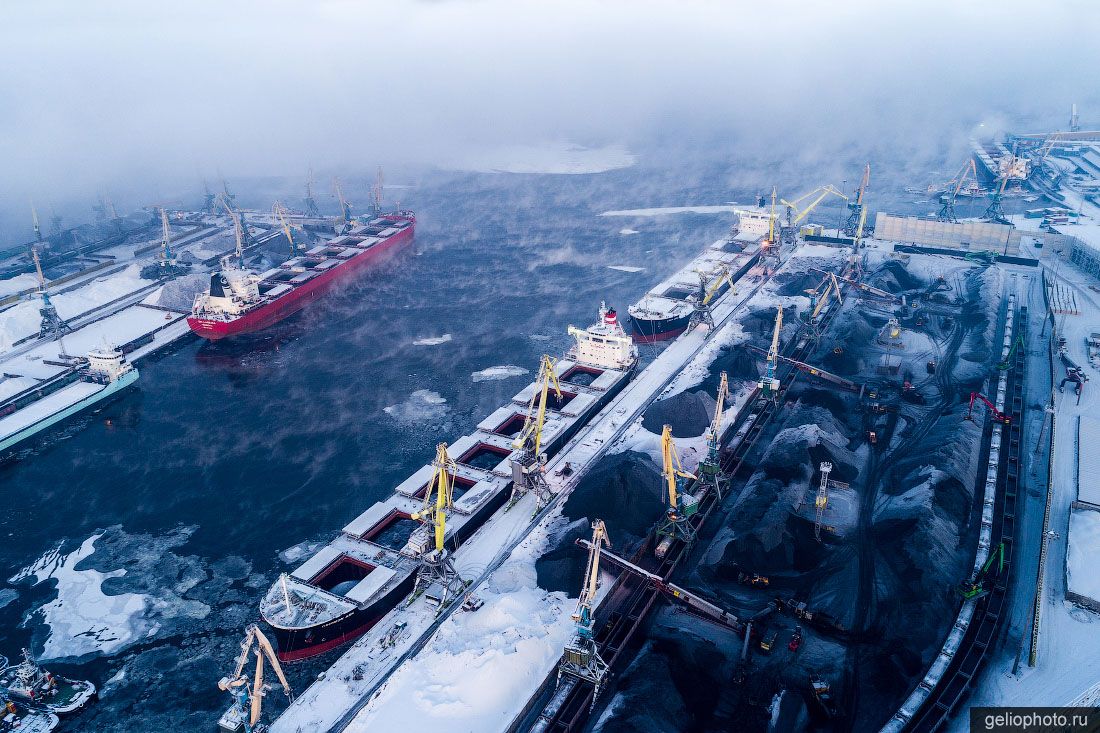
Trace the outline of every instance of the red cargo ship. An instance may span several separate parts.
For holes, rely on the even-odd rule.
[[[382,215],[300,255],[292,258],[261,275],[223,263],[222,270],[212,273],[208,292],[197,295],[188,324],[200,337],[215,340],[257,331],[272,325],[294,314],[328,290],[334,283],[369,264],[381,255],[411,241],[414,235],[415,216],[411,210]]]

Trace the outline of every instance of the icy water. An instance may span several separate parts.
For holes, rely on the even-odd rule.
[[[102,698],[67,724],[69,730],[210,730],[226,700],[215,684],[229,670],[245,625],[257,619],[257,600],[276,575],[299,562],[312,542],[323,541],[433,455],[436,442],[458,438],[524,386],[541,353],[559,354],[569,343],[565,326],[591,323],[601,298],[625,311],[628,304],[728,229],[728,216],[690,215],[656,218],[597,217],[600,211],[662,204],[715,203],[736,199],[717,182],[671,201],[633,192],[639,172],[574,177],[448,176],[409,190],[401,203],[418,210],[417,242],[374,273],[346,286],[304,313],[243,345],[212,345],[192,341],[142,366],[139,388],[97,414],[84,417],[1,469],[0,651],[14,657],[22,646],[55,661],[50,668],[94,679]],[[323,661],[293,666],[290,677],[299,688],[326,665]],[[281,694],[271,694],[269,707],[282,708]],[[645,269],[639,272],[610,269],[611,265]]]
[[[0,469],[0,652],[13,657],[23,645],[54,661],[50,668],[92,679],[102,691],[99,700],[66,724],[66,729],[96,731],[211,730],[227,699],[215,685],[230,669],[245,625],[257,620],[258,600],[269,584],[433,455],[436,442],[456,440],[524,386],[541,353],[560,354],[569,344],[565,326],[591,323],[601,298],[625,312],[625,307],[727,230],[729,215],[686,214],[660,217],[598,217],[601,210],[752,201],[755,191],[730,192],[725,172],[631,170],[586,176],[436,175],[401,193],[402,204],[418,211],[417,242],[371,274],[347,285],[294,319],[242,344],[186,343],[142,367],[139,388],[97,414],[84,417]],[[299,690],[331,660],[331,656],[289,668],[291,681]],[[264,206],[288,192],[267,184],[246,206]],[[928,205],[901,193],[891,208],[927,212]],[[268,696],[268,708],[282,709],[281,693]]]

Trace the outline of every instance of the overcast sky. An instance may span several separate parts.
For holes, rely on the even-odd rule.
[[[88,195],[119,182],[148,181],[152,188],[224,173],[228,176],[297,174],[307,168],[373,169],[374,163],[442,165],[499,145],[567,141],[585,145],[623,144],[644,158],[659,140],[703,148],[717,138],[755,155],[798,156],[810,161],[859,144],[871,149],[898,144],[933,156],[950,135],[984,120],[990,125],[1065,124],[1070,102],[1079,103],[1084,122],[1099,121],[1100,4],[1093,2],[971,2],[923,0],[898,7],[886,2],[799,3],[614,0],[470,0],[366,2],[73,2],[5,2],[0,10],[0,193],[6,202]]]

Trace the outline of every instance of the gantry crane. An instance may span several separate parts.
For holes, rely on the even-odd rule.
[[[700,463],[697,470],[700,483],[714,489],[719,501],[729,480],[728,476],[723,472],[720,463],[720,449],[721,423],[723,418],[725,403],[729,396],[728,376],[726,372],[721,372],[720,382],[716,396],[716,405],[713,418],[707,433],[707,453],[705,457]]]
[[[1004,543],[1000,543],[976,574],[970,579],[959,584],[958,590],[965,600],[977,599],[989,593],[991,589],[988,584],[990,577],[990,572],[994,564],[997,563],[997,570],[994,576],[999,576],[1004,570],[1004,554],[1005,548]]]
[[[985,396],[977,392],[971,392],[969,400],[968,412],[964,419],[969,420],[973,420],[972,412],[975,400],[979,400],[988,407],[993,417],[994,421],[1003,424],[1010,424],[1011,417],[999,411],[993,403]]]
[[[796,226],[822,201],[831,194],[848,202],[848,197],[834,186],[827,183],[792,201],[780,200],[787,208],[786,212],[788,227]],[[817,196],[813,201],[800,210],[799,207],[805,200]],[[792,219],[792,214],[795,210],[799,213]]]
[[[217,194],[211,192],[207,180],[203,179],[204,194],[203,211],[210,214],[216,214],[217,210],[218,198]]]
[[[411,515],[411,519],[424,522],[430,529],[432,536],[431,549],[422,553],[414,593],[424,592],[429,600],[436,603],[439,610],[443,610],[449,602],[464,590],[466,583],[459,575],[445,546],[446,516],[453,506],[452,480],[456,467],[455,463],[448,455],[446,442],[437,445],[436,459],[433,463],[434,473],[425,491],[421,510]]]
[[[321,214],[315,198],[313,192],[314,177],[312,168],[309,168],[306,184],[305,209],[305,216],[319,218]]]
[[[657,557],[664,557],[674,541],[679,540],[689,544],[695,538],[695,531],[689,521],[698,509],[698,497],[687,494],[685,490],[688,481],[696,480],[696,476],[683,470],[671,433],[671,426],[665,424],[662,433],[663,480],[667,487],[667,505],[657,530],[659,540],[656,550]]]
[[[777,311],[771,343],[766,357],[765,374],[762,380],[758,382],[758,386],[763,396],[767,398],[773,398],[777,396],[781,381],[776,376],[776,369],[778,364],[780,331],[781,333],[783,311],[782,307],[777,307]]]
[[[341,215],[336,224],[336,229],[338,233],[343,234],[350,228],[352,220],[351,203],[345,199],[338,177],[333,177],[333,188],[339,202]]]
[[[779,247],[778,234],[776,226],[777,218],[776,212],[777,190],[775,186],[772,187],[768,234],[762,243],[760,256],[779,258]]]
[[[707,273],[701,270],[697,271],[699,278],[699,289],[693,302],[694,310],[690,318],[688,326],[688,331],[703,322],[713,329],[714,324],[712,312],[710,305],[723,283],[728,283],[730,294],[736,294],[737,290],[734,282],[730,276],[728,268],[723,266],[719,270],[713,282],[708,282]]]
[[[524,493],[533,492],[536,497],[536,513],[544,507],[550,498],[550,490],[544,474],[546,457],[541,450],[542,433],[545,424],[546,410],[550,388],[553,388],[557,400],[562,400],[562,392],[555,372],[556,360],[544,354],[541,360],[534,391],[528,403],[524,425],[513,441],[513,448],[517,454],[512,460],[513,484],[511,503],[515,503]]]
[[[39,286],[38,290],[42,303],[39,310],[41,318],[39,338],[60,339],[63,334],[71,332],[70,326],[60,317],[50,299],[47,290],[47,283],[42,269],[37,247],[32,246],[31,250]]]
[[[938,221],[957,223],[957,219],[954,208],[956,199],[960,192],[964,188],[969,176],[974,182],[978,181],[974,159],[970,158],[967,162],[947,185],[947,189],[940,194],[941,207],[937,217]],[[950,188],[954,183],[954,189]]]
[[[260,733],[267,728],[260,722],[263,698],[272,687],[264,681],[265,658],[274,671],[288,699],[293,700],[292,691],[272,646],[256,624],[252,624],[247,629],[233,673],[217,682],[219,689],[230,692],[234,698],[233,704],[221,717],[218,724],[220,729],[227,731],[243,731],[247,733]],[[244,672],[249,656],[254,653],[256,658],[256,666],[254,676],[251,682]]]
[[[33,229],[36,241],[41,242],[43,241],[39,219],[36,209],[32,202],[31,208],[33,225]]]
[[[384,179],[383,170],[380,165],[377,170],[376,179],[375,183],[372,189],[372,208],[374,216],[379,216],[382,212],[382,207],[384,191]]]
[[[247,231],[241,218],[237,212],[233,209],[225,198],[221,198],[221,202],[232,222],[234,226],[235,244],[235,250],[234,255],[237,261],[237,265],[240,269],[244,269],[244,249],[247,238]],[[228,256],[222,258],[222,269],[229,269]]]
[[[870,285],[851,278],[838,275],[834,275],[835,279],[840,282],[844,282],[853,286],[862,291],[870,294],[890,301],[894,303],[901,303],[903,298],[887,291]],[[831,274],[827,271],[815,268],[810,269],[827,276]]]
[[[593,607],[598,589],[601,548],[611,546],[603,521],[598,519],[591,524],[593,531],[583,583],[576,610],[572,616],[575,626],[574,634],[559,663],[557,681],[559,686],[564,675],[593,684],[593,707],[610,668],[599,654],[594,637]]]
[[[273,215],[282,228],[290,246],[290,251],[291,257],[296,257],[300,255],[300,250],[297,243],[293,237],[291,225],[289,219],[289,211],[281,202],[276,201],[273,206]]]
[[[159,264],[163,270],[169,271],[176,266],[176,258],[171,249],[171,230],[168,216],[165,209],[162,206],[159,210],[162,228],[162,245]]]
[[[806,321],[812,326],[817,325],[818,318],[828,303],[830,292],[834,293],[838,303],[843,303],[840,287],[836,277],[833,273],[828,273],[821,284],[817,288],[805,291],[810,295],[811,309]]]
[[[865,167],[864,173],[859,186],[856,191],[855,201],[849,200],[847,204],[849,214],[844,227],[844,235],[857,239],[861,237],[866,215],[864,207],[864,196],[870,180],[871,169],[869,162]]]
[[[819,464],[820,475],[820,481],[817,493],[815,497],[815,526],[814,531],[816,540],[821,542],[821,530],[824,518],[824,514],[828,501],[828,491],[829,475],[833,467],[831,462],[824,461]]]

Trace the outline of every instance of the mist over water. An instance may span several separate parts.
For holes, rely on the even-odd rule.
[[[958,169],[969,133],[978,126],[1064,127],[1071,102],[1079,103],[1083,120],[1100,119],[1100,97],[1083,69],[1100,68],[1100,48],[1089,41],[1100,28],[1100,11],[1093,3],[953,3],[941,0],[899,6],[861,0],[837,5],[659,1],[590,3],[489,0],[293,3],[289,2],[193,3],[177,7],[126,0],[96,7],[73,2],[7,5],[0,28],[0,101],[0,237],[29,240],[29,204],[62,214],[70,225],[86,219],[96,194],[107,190],[122,211],[151,203],[196,200],[203,180],[298,176],[313,165],[326,195],[330,174],[363,175],[383,163],[396,183],[433,169],[482,168],[507,154],[565,145],[622,146],[646,166],[730,165],[731,184],[798,186],[806,174],[837,180],[850,166],[871,158],[902,175],[929,162]]]
[[[198,206],[204,178],[216,189],[225,175],[241,206],[268,209],[275,197],[300,207],[307,169],[314,167],[322,210],[337,213],[328,181],[340,174],[349,198],[363,208],[376,165],[385,165],[388,197],[417,211],[416,244],[296,317],[241,345],[189,342],[143,366],[137,391],[38,443],[20,462],[0,468],[0,580],[0,641],[0,653],[50,650],[63,660],[50,667],[92,678],[103,696],[72,724],[80,730],[209,730],[226,701],[217,688],[269,583],[432,457],[436,442],[459,438],[526,384],[542,353],[556,355],[569,345],[565,326],[590,324],[601,299],[621,310],[728,230],[729,214],[600,218],[603,210],[751,202],[775,185],[791,196],[827,182],[852,188],[867,160],[873,166],[869,208],[927,214],[935,205],[903,189],[947,177],[961,164],[974,129],[1064,127],[1070,103],[1078,102],[1085,122],[1100,118],[1100,95],[1083,69],[1100,68],[1100,13],[1090,3],[964,5],[930,1],[900,9],[864,1],[835,6],[697,2],[540,3],[523,1],[193,3],[176,8],[127,0],[95,7],[74,3],[8,5],[0,15],[0,249],[31,240],[29,208],[64,215],[66,227],[90,220],[95,197],[108,191],[120,212],[146,205]],[[300,688],[331,660],[294,666],[291,681]],[[88,618],[103,622],[78,645],[64,645],[66,631],[86,630]],[[843,210],[826,201],[815,218],[835,226]],[[966,202],[959,213],[980,214],[981,202]],[[543,170],[573,170],[576,175],[538,175]]]

